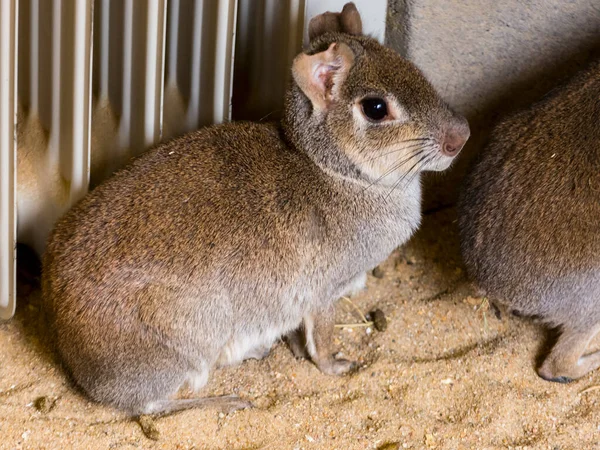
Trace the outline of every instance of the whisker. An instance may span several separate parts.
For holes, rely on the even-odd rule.
[[[422,162],[429,156],[431,156],[432,155],[426,155],[420,159],[410,168],[403,178],[404,178],[410,174],[410,172]],[[435,157],[435,153],[433,156],[434,157]]]
[[[420,172],[420,166],[423,166],[427,164],[435,158],[436,154],[432,155],[426,154],[417,161],[409,170],[409,171],[394,184],[386,196],[386,200],[398,186],[410,175],[412,171],[416,168],[414,173],[409,180],[409,184],[413,180],[416,175]]]
[[[433,148],[433,145],[429,145],[427,146],[423,146],[413,153],[408,155],[408,156],[398,162],[389,170],[385,173],[388,173],[395,170],[399,168],[403,165],[407,163],[412,159],[418,156],[423,154],[426,150]]]
[[[424,145],[424,144],[420,143],[416,143],[397,149],[378,155],[372,157],[367,159],[364,159],[363,162],[370,162],[374,160],[391,154],[405,150],[406,150]]]
[[[389,169],[385,172],[379,177],[364,188],[362,192],[366,191],[369,188],[380,181],[384,178],[392,173],[403,165],[407,163],[413,159],[418,157],[428,150],[436,146],[435,145],[429,145],[421,147],[418,151],[412,154],[400,161],[395,164]]]
[[[441,158],[442,156],[441,154],[436,152],[431,160],[426,163],[428,164],[432,162],[435,162]],[[425,164],[422,165],[425,166]]]
[[[261,122],[266,119],[273,114],[277,113],[283,110],[279,109],[276,109],[268,113],[264,116],[259,119],[259,122]]]
[[[434,148],[434,145],[427,145],[429,146],[424,146],[421,148],[416,152],[403,159],[398,163],[395,166],[396,169],[407,163],[412,159],[418,156],[423,154],[423,152],[424,152],[433,148]]]
[[[386,171],[379,177],[371,183],[366,187],[364,188],[363,192],[372,186],[377,183],[382,179],[390,174],[412,159],[422,154],[427,148],[421,148],[415,153],[410,155],[410,156],[399,162]]]
[[[409,185],[421,172],[423,167],[424,167],[434,161],[438,158],[437,154],[433,156],[433,157],[422,163],[420,167],[413,174],[406,184]]]
[[[412,159],[417,157],[421,155],[425,152],[434,148],[435,148],[435,145],[429,145],[421,148],[416,152],[413,154],[408,156],[395,165],[393,170],[395,170],[399,168],[405,164],[409,163]]]
[[[434,138],[428,137],[424,138],[416,138],[408,139],[401,141],[398,142],[400,143],[412,142],[417,141],[424,141],[431,140]]]
[[[400,141],[396,143],[397,145],[402,144],[413,142],[416,142],[417,144],[428,141],[433,140],[433,138],[429,138],[431,137],[427,138],[416,138]],[[367,150],[369,149],[364,149],[360,151],[362,152],[361,153]]]
[[[407,184],[411,183],[415,177],[419,173],[420,173],[422,168],[429,164],[438,160],[441,158],[441,154],[439,152],[435,152],[432,156],[432,157],[422,164],[418,171],[416,171],[408,182]]]

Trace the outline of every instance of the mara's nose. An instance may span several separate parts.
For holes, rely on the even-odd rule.
[[[442,153],[452,157],[457,155],[461,150],[470,136],[470,129],[467,120],[461,116],[459,116],[454,118],[447,128],[442,146]]]

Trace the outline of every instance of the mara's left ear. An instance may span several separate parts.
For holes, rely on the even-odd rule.
[[[317,16],[313,17],[309,23],[309,41],[327,32],[341,32],[353,35],[362,35],[362,22],[361,17],[354,3],[350,2],[345,4],[340,13],[326,12]]]
[[[350,47],[343,43],[332,43],[327,50],[313,55],[301,54],[295,58],[292,68],[292,72],[294,80],[312,103],[315,110],[320,111],[326,110],[332,102],[338,99],[341,85],[346,78],[354,62],[354,55]]]

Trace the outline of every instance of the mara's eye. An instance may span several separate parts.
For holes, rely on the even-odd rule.
[[[373,121],[379,122],[385,118],[388,114],[387,104],[384,99],[378,98],[364,98],[361,102],[363,112],[366,117]]]

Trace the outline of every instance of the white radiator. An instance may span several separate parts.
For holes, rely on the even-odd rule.
[[[16,203],[15,189],[16,153],[15,127],[17,74],[16,70],[17,46],[17,9],[16,0],[1,0],[0,5],[0,318],[7,319],[11,317],[14,311],[16,291],[15,287]]]
[[[301,49],[303,33],[310,17],[327,9],[340,11],[344,0],[0,0],[0,319],[10,319],[15,309],[15,275],[16,241],[28,244],[41,254],[48,234],[56,220],[93,186],[138,154],[159,141],[205,125],[230,120],[235,46],[236,118],[258,118],[280,111],[292,57]],[[382,39],[385,22],[386,0],[355,0],[365,23],[365,30]]]
[[[233,98],[233,114],[235,119],[259,120],[264,118],[269,119],[276,119],[281,111],[283,97],[289,76],[291,63],[295,55],[302,49],[302,32],[304,27],[306,3],[310,3],[310,0],[239,0],[239,18],[236,39],[236,53]]]

